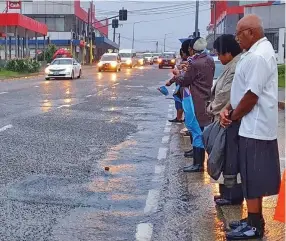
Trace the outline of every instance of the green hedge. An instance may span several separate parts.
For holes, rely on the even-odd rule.
[[[32,73],[39,72],[41,65],[38,61],[30,59],[15,59],[7,61],[5,68],[6,69],[10,71],[21,73]]]
[[[278,75],[285,75],[285,65],[279,65],[278,68]]]

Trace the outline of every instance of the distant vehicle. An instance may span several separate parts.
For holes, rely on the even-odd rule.
[[[162,53],[153,53],[153,61],[154,63],[158,63],[159,58],[161,54]]]
[[[148,64],[153,65],[154,61],[153,62],[153,57],[152,53],[144,53],[143,56],[144,59],[146,64]]]
[[[136,51],[133,49],[123,49],[119,51],[119,52],[121,58],[121,62],[122,66],[126,66],[127,67],[132,68],[137,64]]]
[[[117,53],[105,53],[101,58],[99,63],[98,64],[98,70],[99,72],[104,71],[112,71],[119,72],[121,69],[121,58],[119,54]]]
[[[172,67],[172,69],[174,69],[176,64],[176,56],[174,52],[164,52],[159,58],[158,62],[159,64],[159,69],[162,69],[164,67]]]
[[[75,77],[80,78],[82,74],[82,66],[75,59],[71,58],[56,58],[49,64],[48,65],[45,70],[45,79],[48,80],[52,78],[65,78],[74,79]]]
[[[145,61],[143,55],[144,54],[138,54],[138,52],[136,56],[137,58],[137,64],[138,66],[142,66],[145,65]]]
[[[217,56],[213,56],[213,57],[215,64],[215,71],[214,76],[213,85],[215,84],[219,76],[222,74],[224,66],[223,66],[221,62],[218,58]]]

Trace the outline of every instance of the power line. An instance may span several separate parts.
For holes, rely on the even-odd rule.
[[[156,21],[165,20],[176,18],[185,17],[183,16],[188,16],[192,13],[195,13],[195,11],[190,12],[186,13],[188,14],[178,15],[166,18],[159,19],[149,20],[143,20],[139,22],[141,23],[152,22]],[[202,9],[198,12],[201,12],[210,10],[210,8],[206,9]],[[135,23],[137,22],[126,22],[128,23],[123,23],[126,25]]]

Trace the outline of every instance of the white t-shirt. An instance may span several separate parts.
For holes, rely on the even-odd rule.
[[[255,43],[247,52],[242,55],[240,60],[237,64],[234,79],[232,85],[230,102],[233,109],[235,109],[245,94],[249,90],[258,96],[258,102],[250,112],[242,118],[241,125],[239,131],[239,136],[261,140],[273,140],[277,139],[278,113],[278,75],[277,64],[274,50],[270,42],[264,37]]]

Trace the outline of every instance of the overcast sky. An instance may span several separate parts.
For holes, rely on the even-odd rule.
[[[159,41],[159,50],[163,50],[164,40],[164,35],[166,34],[166,50],[178,50],[180,46],[179,38],[187,37],[193,33],[195,28],[195,1],[177,1],[179,0],[165,1],[159,0],[153,1],[149,0],[141,1],[122,0],[118,1],[98,0],[93,0],[96,4],[96,17],[100,19],[107,17],[115,16],[119,12],[117,11],[123,7],[129,11],[128,20],[120,23],[122,25],[115,31],[121,34],[121,48],[132,48],[133,24],[135,22],[141,22],[135,24],[135,49],[142,51],[148,50],[155,51],[156,47],[156,41]],[[199,27],[202,37],[207,35],[206,27],[210,21],[210,5],[209,1],[200,1],[199,23]],[[113,30],[110,25],[109,38],[113,39]],[[116,37],[116,43],[118,40],[118,34]]]

